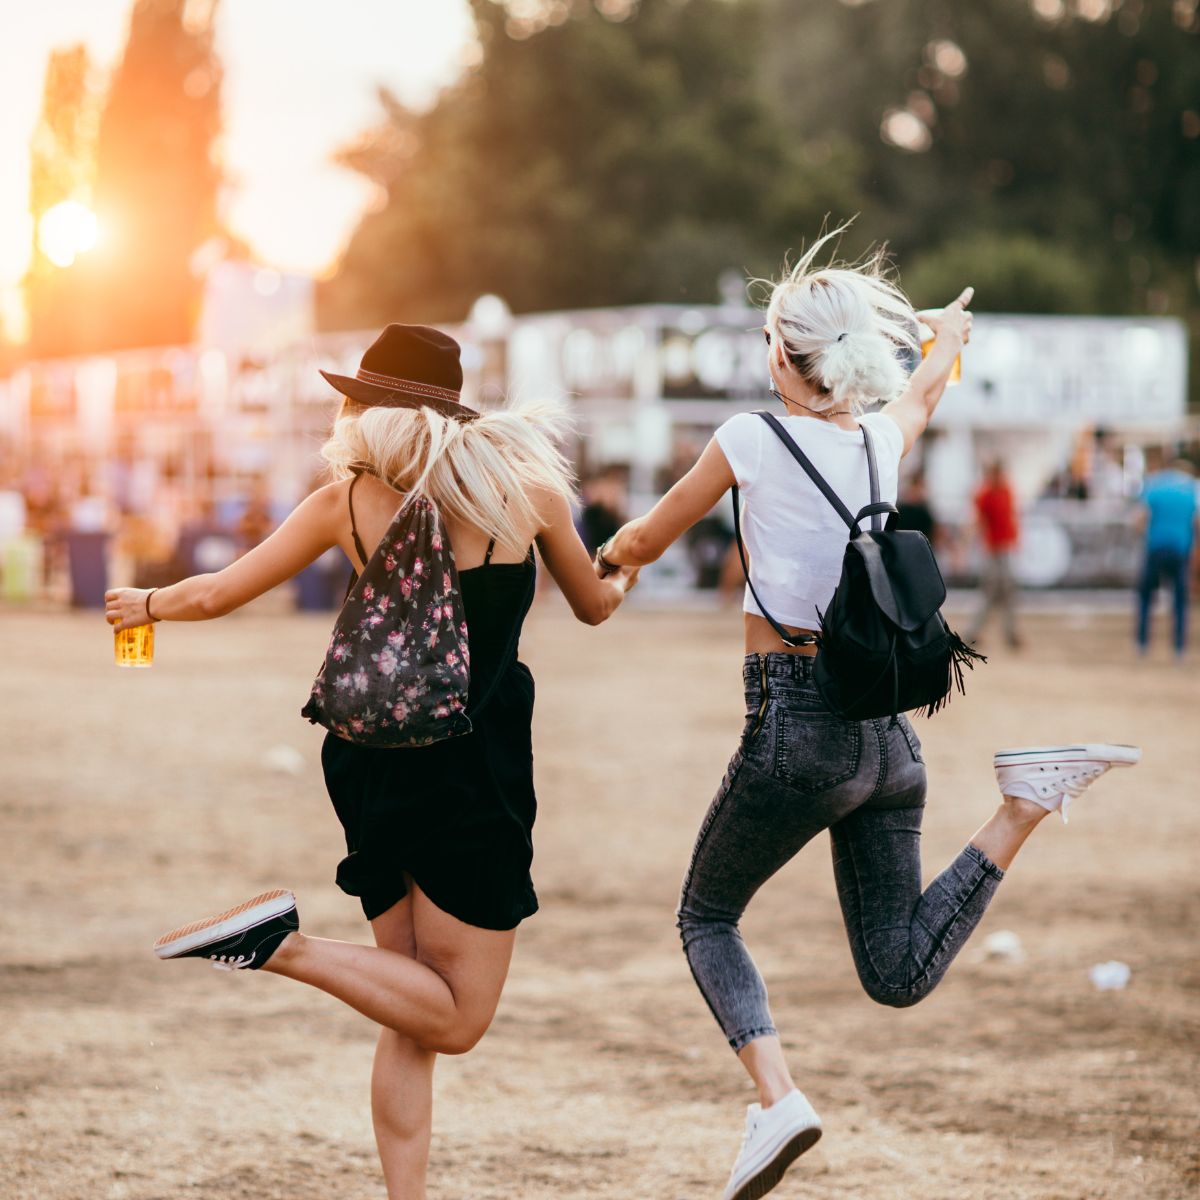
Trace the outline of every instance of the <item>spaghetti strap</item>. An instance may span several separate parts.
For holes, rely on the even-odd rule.
[[[362,472],[356,472],[348,490],[348,501],[353,540],[361,562],[365,568],[369,557],[364,547],[356,527],[353,505],[353,490],[361,476]]]
[[[494,535],[490,537],[483,561],[483,565],[490,565],[497,541]],[[503,493],[502,502],[503,507],[507,505],[507,493]]]

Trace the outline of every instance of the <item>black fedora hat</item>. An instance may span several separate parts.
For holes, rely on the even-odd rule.
[[[460,346],[454,338],[432,326],[389,324],[363,355],[356,376],[351,377],[320,371],[321,375],[337,390],[358,404],[365,406],[428,408],[458,420],[472,420],[481,414],[462,404],[460,398],[463,376],[460,360]]]

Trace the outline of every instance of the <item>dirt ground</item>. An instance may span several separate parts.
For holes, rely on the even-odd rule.
[[[325,644],[327,617],[283,617],[261,607],[214,625],[160,625],[153,671],[117,671],[101,617],[5,614],[1,676],[0,1058],[3,1062],[0,1193],[4,1200],[381,1200],[366,1094],[375,1030],[329,997],[266,973],[220,974],[199,963],[159,964],[148,950],[158,932],[277,885],[294,887],[309,932],[369,942],[357,905],[331,882],[342,845],[318,770],[320,732],[297,715]],[[937,992],[910,1011],[875,1007],[856,985],[822,837],[764,889],[745,920],[797,1078],[827,1122],[824,1142],[796,1165],[774,1195],[819,1200],[1177,1200],[1200,1193],[1196,1053],[1200,1038],[1197,757],[1200,677],[1162,661],[1134,662],[1124,615],[1031,617],[1024,651],[997,655],[943,715],[918,723],[932,780],[924,846],[931,878],[995,805],[989,754],[1001,746],[1097,738],[1141,743],[1144,765],[1106,779],[1077,805],[1069,827],[1045,821],[1009,875],[984,923]],[[629,611],[597,631],[575,624],[551,601],[530,618],[524,656],[538,677],[536,878],[543,910],[522,928],[511,977],[492,1031],[471,1055],[439,1063],[430,1195],[434,1200],[635,1197],[690,1200],[719,1196],[739,1142],[749,1086],[691,982],[673,924],[673,907],[694,834],[740,728],[740,622],[735,614]],[[1028,955],[1022,964],[987,958],[982,943],[995,930],[1014,930]],[[1133,968],[1126,990],[1098,992],[1088,967],[1112,958]]]

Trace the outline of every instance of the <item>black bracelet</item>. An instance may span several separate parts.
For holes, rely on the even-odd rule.
[[[605,576],[613,574],[617,572],[621,569],[619,564],[615,564],[609,561],[603,554],[603,550],[612,542],[611,537],[595,550],[595,560],[598,565]]]
[[[146,614],[152,624],[157,622],[161,619],[153,616],[151,609],[150,602],[152,595],[160,588],[154,587],[149,590],[145,598],[145,602]]]

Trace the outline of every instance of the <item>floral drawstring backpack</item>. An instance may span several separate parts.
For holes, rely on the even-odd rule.
[[[354,533],[365,568],[352,584],[333,629],[327,652],[302,715],[350,742],[377,747],[418,747],[472,731],[466,708],[470,683],[468,634],[455,561],[437,509],[427,498],[417,496],[405,501],[375,552],[368,558]]]

